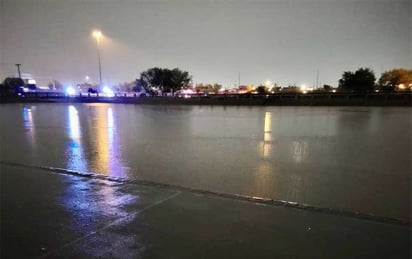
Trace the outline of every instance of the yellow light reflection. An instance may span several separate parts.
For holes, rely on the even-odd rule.
[[[263,142],[261,142],[261,148],[263,157],[265,157],[265,158],[271,155],[272,149],[272,144],[269,142],[272,141],[272,129],[271,122],[272,116],[271,112],[267,112],[265,113],[264,122],[264,131]]]
[[[264,196],[268,197],[278,192],[279,188],[278,183],[279,183],[278,179],[279,175],[274,166],[274,160],[268,158],[272,155],[273,151],[272,134],[272,112],[265,112],[264,116],[263,135],[263,139],[260,143],[259,149],[260,155],[262,159],[255,160],[257,163],[255,169],[253,177],[251,183],[248,187],[248,192],[252,195]]]
[[[267,112],[265,113],[264,124],[264,132],[267,133],[271,133],[271,112]]]
[[[107,106],[105,105],[103,106],[99,106],[95,107],[96,109],[96,120],[94,120],[95,124],[93,128],[95,130],[96,140],[96,150],[95,163],[99,169],[99,173],[108,174],[109,150],[108,136],[107,117]]]
[[[270,159],[266,159],[272,154],[272,116],[271,112],[265,112],[264,119],[263,137],[263,141],[260,141],[260,145],[261,155],[262,159],[257,160],[257,166],[254,175],[253,180],[249,188],[250,193],[253,195],[257,194],[262,195],[268,195],[278,189],[275,185],[277,183],[274,179],[276,175],[273,171],[272,162]]]
[[[263,196],[268,195],[272,193],[278,189],[276,186],[277,181],[275,181],[277,174],[273,171],[272,162],[267,160],[259,160],[253,176],[251,184],[248,186],[249,192],[253,195]]]
[[[124,168],[119,158],[120,156],[120,151],[117,137],[116,136],[116,124],[114,119],[114,115],[113,108],[106,104],[107,105],[94,105],[92,106],[96,111],[94,123],[93,127],[96,138],[95,147],[96,151],[97,151],[93,157],[93,161],[98,173],[107,174],[118,177],[124,177]]]

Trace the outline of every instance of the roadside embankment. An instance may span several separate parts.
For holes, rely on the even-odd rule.
[[[207,96],[193,95],[188,98],[183,98],[167,96],[142,97],[124,96],[109,97],[78,95],[80,96],[69,96],[32,93],[23,97],[4,97],[0,98],[0,103],[29,102],[64,102],[87,103],[93,102],[114,103],[126,103],[148,105],[249,105],[260,106],[264,105],[277,106],[287,105],[292,106],[412,106],[412,93],[386,93],[364,94],[335,93],[333,94],[280,94],[258,95],[219,95]]]

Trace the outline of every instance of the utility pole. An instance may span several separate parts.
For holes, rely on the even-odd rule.
[[[18,70],[18,75],[20,79],[21,77],[21,73],[20,68],[21,64],[14,64],[16,65]]]
[[[98,56],[99,70],[99,82],[100,82],[99,86],[102,87],[102,79],[101,64],[100,46],[99,39],[97,39],[98,52]]]
[[[100,45],[100,39],[102,36],[102,32],[98,30],[94,30],[92,34],[95,39],[96,39],[98,55],[98,59],[99,77],[99,86],[102,87],[102,79],[101,62]]]
[[[240,85],[240,73],[239,71],[238,78],[238,88]]]

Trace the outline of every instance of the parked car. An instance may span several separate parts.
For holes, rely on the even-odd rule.
[[[97,89],[89,88],[88,91],[88,93],[93,94],[98,94],[99,93]]]

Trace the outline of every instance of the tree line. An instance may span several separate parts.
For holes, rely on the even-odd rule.
[[[155,91],[159,90],[163,93],[172,93],[177,91],[188,85],[192,78],[187,71],[183,71],[177,68],[171,69],[154,67],[142,72],[139,79],[136,80],[136,84],[133,90],[140,92],[143,88],[146,92],[154,94]]]
[[[401,68],[389,70],[382,73],[378,81],[373,71],[368,68],[360,68],[353,72],[349,71],[345,71],[339,81],[338,89],[342,92],[358,92],[362,93],[371,92],[378,89],[387,92],[393,92],[397,90],[411,90],[412,84],[412,70],[404,69]],[[151,92],[155,89],[159,89],[163,92],[175,92],[181,89],[191,81],[191,77],[188,72],[179,70],[178,67],[172,70],[159,68],[155,67],[147,70],[140,74],[140,78],[136,80],[136,85],[135,90],[141,91],[141,89],[145,89],[147,92]],[[213,90],[219,90],[222,86],[218,84],[208,85],[199,84],[196,88],[202,90],[206,89]],[[255,90],[259,93],[263,93],[267,92],[267,87],[263,86],[260,86]],[[326,84],[325,88],[330,88],[332,87]]]
[[[371,92],[378,89],[386,92],[390,92],[408,90],[412,90],[412,69],[407,69],[399,68],[386,71],[377,79],[374,72],[368,68],[360,68],[355,71],[344,71],[339,81],[338,88],[340,92],[357,92],[362,93]],[[189,85],[192,80],[192,76],[186,71],[181,70],[178,68],[171,69],[165,68],[154,67],[140,73],[140,76],[133,84],[132,90],[138,92],[144,91],[150,94],[156,94],[159,90],[163,93],[173,93]],[[0,91],[2,95],[15,94],[17,89],[22,86],[25,86],[25,82],[20,78],[7,77],[0,86]],[[196,89],[216,91],[222,87],[220,84],[208,85],[199,84]],[[55,79],[50,89],[63,89],[63,86]],[[258,93],[263,93],[267,92],[266,86],[260,86],[256,89]]]
[[[342,91],[365,92],[370,92],[374,90],[381,90],[387,92],[392,92],[396,90],[404,90],[411,89],[412,85],[412,70],[404,69],[401,68],[397,69],[393,69],[382,73],[378,81],[376,81],[376,77],[374,72],[368,68],[361,68],[353,72],[349,71],[345,71],[340,79],[338,88]]]

